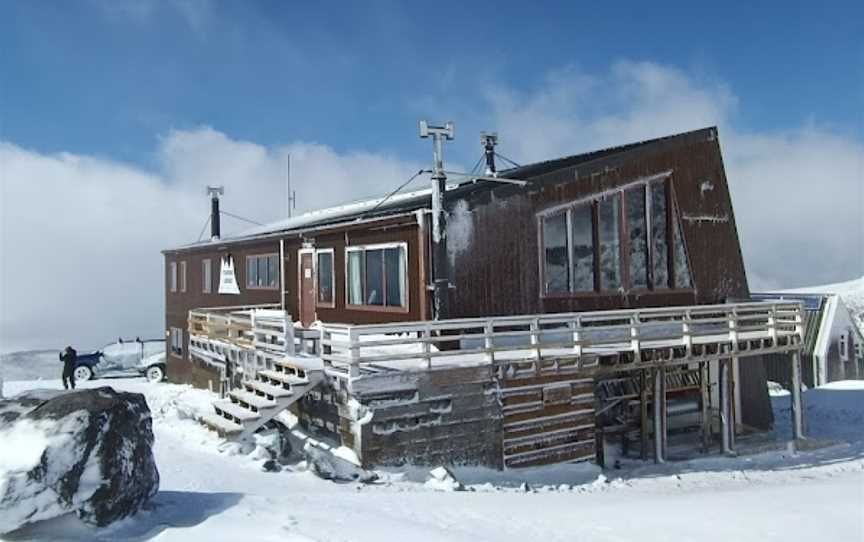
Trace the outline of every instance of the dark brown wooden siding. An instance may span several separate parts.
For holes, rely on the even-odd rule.
[[[328,322],[351,323],[375,323],[426,319],[427,310],[425,281],[422,233],[414,216],[397,219],[387,219],[374,226],[359,228],[355,225],[337,229],[331,228],[320,234],[299,236],[295,234],[283,237],[285,278],[285,308],[295,319],[299,318],[299,295],[298,250],[306,247],[334,249],[335,295],[335,308],[317,307],[317,318]],[[165,272],[166,340],[171,327],[184,329],[184,354],[182,358],[168,355],[168,378],[175,382],[191,383],[197,386],[218,388],[218,374],[210,368],[191,362],[188,357],[188,335],[186,331],[188,311],[196,308],[280,304],[279,289],[251,289],[246,287],[246,257],[260,254],[280,254],[280,237],[264,241],[258,240],[239,242],[214,243],[203,246],[165,252]],[[405,242],[408,250],[408,309],[403,311],[347,308],[345,294],[345,247]],[[234,258],[236,280],[240,290],[240,295],[218,294],[219,276],[222,256],[229,254]],[[170,262],[177,262],[178,271],[183,260],[187,266],[187,287],[185,292],[178,291],[170,292]],[[212,293],[203,293],[203,260],[208,258],[212,261]]]
[[[477,192],[448,201],[451,217],[449,239],[454,288],[451,306],[451,317],[545,313],[657,306],[719,303],[731,298],[745,299],[749,294],[720,148],[714,130],[705,130],[649,144],[577,166],[561,169],[532,179],[527,189],[503,184],[491,191]],[[688,290],[664,290],[633,292],[590,293],[545,299],[541,297],[540,258],[537,214],[555,206],[612,190],[637,180],[671,170],[672,188],[681,219],[682,233],[690,264],[694,289]]]

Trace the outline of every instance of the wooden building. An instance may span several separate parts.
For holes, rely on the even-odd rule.
[[[802,352],[802,380],[807,387],[815,387],[839,380],[864,379],[864,339],[841,295],[829,293],[813,293],[765,292],[751,295],[755,299],[768,301],[787,300],[794,300],[803,302],[806,328]],[[779,383],[788,389],[791,385],[791,374],[787,363],[779,356],[772,355],[765,358],[766,373],[769,380]]]
[[[165,251],[166,336],[169,342],[168,379],[218,389],[225,376],[189,354],[190,311],[211,308],[264,306],[283,310],[306,327],[316,321],[337,324],[388,324],[446,319],[497,317],[718,304],[750,297],[716,127],[690,132],[501,171],[501,179],[521,180],[523,184],[478,179],[448,186],[445,196],[451,293],[448,314],[433,315],[431,299],[431,190],[423,190],[303,214],[228,238],[219,238]],[[742,426],[765,429],[773,424],[764,369],[759,359],[735,367],[737,419]]]

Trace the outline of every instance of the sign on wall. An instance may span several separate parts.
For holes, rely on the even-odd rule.
[[[229,254],[221,257],[221,267],[218,294],[240,294],[239,288],[236,279],[234,267],[234,261],[232,256]]]

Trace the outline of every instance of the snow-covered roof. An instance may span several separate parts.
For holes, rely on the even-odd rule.
[[[217,241],[206,240],[178,247],[173,250],[185,249],[232,242],[327,225],[356,223],[419,209],[431,207],[431,188],[386,196],[382,196],[312,211],[252,228],[231,236],[224,237]],[[650,145],[662,144],[694,137],[716,138],[716,128],[710,127],[697,130],[559,158],[516,167],[498,172],[502,179],[529,179],[562,169],[575,166],[613,155],[618,155]],[[464,182],[447,185],[447,192],[458,190],[462,193],[490,189],[498,184],[494,182],[482,181],[466,176]]]

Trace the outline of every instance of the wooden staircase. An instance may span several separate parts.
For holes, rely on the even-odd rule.
[[[255,432],[281,412],[297,401],[323,381],[324,377],[323,363],[318,357],[286,356],[273,361],[271,370],[257,370],[254,379],[243,380],[242,388],[229,391],[228,398],[213,403],[215,412],[202,417],[201,422],[226,438],[243,441],[250,439]]]

